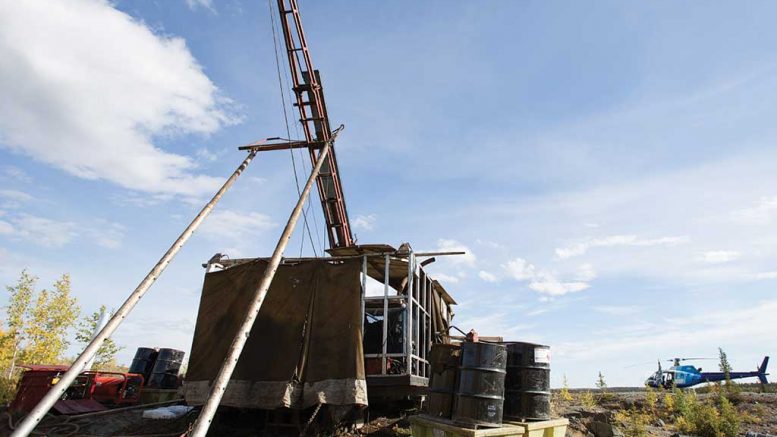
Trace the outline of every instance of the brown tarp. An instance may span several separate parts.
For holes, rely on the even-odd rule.
[[[271,409],[280,407],[305,408],[320,403],[340,405],[367,404],[361,333],[360,261],[356,259],[335,263],[324,260],[307,261],[292,265],[283,265],[278,269],[222,400],[222,405],[247,408]],[[209,384],[218,372],[236,331],[244,319],[246,308],[267,265],[265,261],[258,260],[206,274],[184,389],[187,402],[192,405],[203,404],[207,398]]]

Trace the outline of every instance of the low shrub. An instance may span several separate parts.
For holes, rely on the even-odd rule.
[[[740,419],[735,408],[722,391],[715,399],[700,401],[693,392],[689,394],[677,390],[674,395],[675,399],[675,425],[680,433],[696,435],[702,437],[736,437],[739,431]]]
[[[651,422],[651,415],[633,408],[630,410],[621,410],[616,412],[614,416],[614,421],[623,429],[625,437],[647,437],[648,435],[647,427]]]
[[[595,407],[597,404],[596,400],[593,395],[590,391],[584,391],[580,396],[580,403],[584,406],[590,408]]]

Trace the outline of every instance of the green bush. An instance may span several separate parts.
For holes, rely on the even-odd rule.
[[[657,413],[658,395],[655,390],[648,386],[646,389],[645,402],[646,400],[646,408],[648,412],[655,415]]]
[[[725,396],[721,396],[719,400],[720,424],[720,430],[723,435],[727,437],[733,437],[738,435],[740,426],[740,420],[738,412],[729,400]]]
[[[580,396],[580,401],[582,405],[586,407],[591,408],[597,405],[596,399],[594,397],[590,391],[584,391]]]
[[[16,393],[18,378],[12,378],[0,377],[0,405],[8,405],[14,398]]]
[[[626,437],[648,437],[649,435],[647,429],[648,424],[651,422],[651,415],[633,408],[630,410],[621,410],[616,412],[614,418],[616,423],[622,427]]]
[[[694,394],[687,394],[681,391],[675,391],[675,408],[676,414],[675,425],[680,433],[696,435],[703,437],[736,437],[739,431],[740,421],[737,411],[725,395],[721,392],[715,400],[700,401]]]

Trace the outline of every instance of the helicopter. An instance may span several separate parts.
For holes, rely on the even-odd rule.
[[[682,361],[708,359],[706,358],[674,358],[670,360],[674,365],[667,370],[662,370],[661,361],[658,361],[658,370],[645,381],[645,385],[655,388],[662,387],[668,389],[675,387],[680,388],[687,388],[698,384],[711,382],[722,381],[726,379],[725,372],[702,372],[702,368],[697,368],[691,365],[681,365]],[[729,379],[737,379],[755,377],[763,384],[768,384],[767,375],[766,371],[769,359],[767,355],[755,372],[729,372]]]

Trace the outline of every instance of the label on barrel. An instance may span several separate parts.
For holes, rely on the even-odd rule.
[[[489,404],[487,407],[488,412],[487,413],[488,417],[491,418],[495,417],[497,413],[497,410],[496,405],[492,404]]]
[[[536,348],[534,351],[534,359],[535,363],[539,363],[550,364],[550,348]]]

